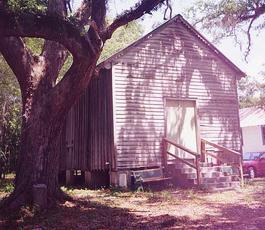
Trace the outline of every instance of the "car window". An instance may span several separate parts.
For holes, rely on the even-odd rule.
[[[250,153],[244,153],[243,156],[243,160],[247,160],[245,161],[250,160],[255,160],[259,158],[261,153],[257,152],[252,152]]]

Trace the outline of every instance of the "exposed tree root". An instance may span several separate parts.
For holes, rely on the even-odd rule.
[[[0,213],[18,212],[22,208],[20,207],[30,206],[34,206],[34,203],[32,199],[30,199],[31,195],[29,191],[27,190],[22,191],[24,192],[17,192],[15,191],[11,193],[11,194],[0,201]],[[63,191],[59,188],[58,188],[57,192],[54,193],[53,196],[48,196],[48,201],[47,208],[52,208],[54,207],[60,202],[68,200],[68,201],[72,201],[73,199],[72,197]]]

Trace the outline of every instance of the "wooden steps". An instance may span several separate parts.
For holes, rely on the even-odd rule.
[[[207,140],[201,138],[200,143],[200,151],[197,153],[170,139],[164,137],[163,142],[163,154],[164,164],[167,171],[168,175],[172,176],[178,185],[188,187],[194,186],[209,190],[226,190],[238,188],[243,180],[242,155],[238,152]],[[176,149],[181,152],[185,151],[185,155],[177,153]],[[170,147],[174,146],[175,150],[170,153]],[[170,156],[170,161],[168,160]]]
[[[200,166],[201,174],[200,183],[200,188],[205,189],[209,191],[222,191],[240,188],[240,183],[239,178],[232,166],[223,165],[219,166],[210,166],[204,163]],[[171,167],[171,171],[170,175],[174,177],[177,185],[184,187],[195,187],[198,183],[196,170],[192,168],[181,162],[179,162],[173,165],[174,170],[172,172],[172,165]]]
[[[168,169],[165,173],[161,168],[137,170],[132,171],[132,187],[135,191],[139,188],[143,188],[145,184],[160,184],[166,181],[171,180],[175,185],[187,188],[192,187],[198,187],[198,183],[196,170],[181,162],[169,165]],[[199,188],[212,192],[217,191],[222,191],[238,189],[240,188],[240,183],[239,178],[237,174],[235,174],[234,169],[230,166],[225,165],[221,166],[210,166],[204,164],[201,168],[201,175],[200,184]]]

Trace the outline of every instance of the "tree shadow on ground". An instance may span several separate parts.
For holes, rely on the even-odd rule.
[[[222,214],[221,215],[223,219],[226,219],[234,222],[238,228],[243,229],[264,229],[265,227],[265,205],[259,205],[251,206],[239,204],[228,204],[230,205],[225,205],[221,210]],[[259,227],[262,226],[262,228]]]
[[[211,220],[213,217],[216,224],[220,223],[228,223],[232,224],[233,228],[231,229],[238,229],[242,230],[249,229],[265,229],[265,182],[264,178],[257,178],[249,182],[245,187],[238,191],[231,191],[234,193],[225,193],[220,195],[235,196],[234,202],[226,202],[221,200],[217,201],[211,201],[203,196],[199,198],[203,204],[207,206],[217,210],[218,214],[214,217],[212,215]]]
[[[209,218],[205,218],[201,220],[193,220],[186,216],[176,217],[168,214],[153,216],[145,215],[141,215],[140,210],[135,213],[127,209],[112,207],[109,205],[103,205],[96,202],[92,202],[87,199],[76,199],[74,200],[59,204],[56,208],[48,211],[46,213],[34,214],[28,209],[23,210],[19,215],[11,215],[8,217],[4,217],[0,215],[0,229],[8,229],[12,230],[19,229],[96,229],[174,229],[215,229],[228,228],[233,226],[233,224],[227,221],[224,223],[211,223]]]
[[[87,199],[75,199],[75,200],[59,204],[57,208],[50,210],[45,213],[33,215],[30,211],[25,209],[19,216],[11,216],[0,219],[0,229],[80,229],[174,229],[235,229],[241,224],[240,219],[232,219],[229,212],[235,209],[241,209],[243,213],[244,211],[241,206],[236,205],[227,207],[223,207],[221,221],[216,221],[210,216],[206,216],[198,220],[193,220],[187,216],[175,216],[167,214],[154,216],[145,215],[141,215],[140,211],[134,212],[124,208],[111,207],[111,203],[106,205],[101,204],[96,202],[92,202]],[[261,222],[256,224],[261,226]]]
[[[24,210],[24,212],[17,216],[11,215],[8,217],[4,217],[0,215],[0,229],[73,229],[166,229],[175,226],[181,226],[186,222],[190,222],[189,217],[184,217],[178,218],[167,214],[158,216],[144,216],[136,214],[127,209],[113,207],[95,202],[92,202],[86,199],[77,199],[79,200],[67,201],[63,204],[58,204],[58,207],[45,213],[33,215],[29,210]]]
[[[20,213],[16,215],[13,213],[3,216],[0,212],[0,229],[80,229],[184,229],[264,229],[265,223],[265,179],[260,179],[253,182],[244,189],[225,193],[210,194],[202,191],[178,189],[168,191],[156,192],[148,194],[142,194],[145,199],[140,199],[140,203],[136,198],[131,204],[130,198],[138,195],[130,192],[118,192],[112,195],[111,190],[104,190],[87,195],[83,197],[74,196],[72,200],[59,203],[56,208],[48,210],[44,213],[37,213],[27,208],[22,209]],[[219,195],[223,197],[230,196],[239,196],[237,200],[229,198],[229,202],[223,198],[218,200],[212,198]],[[193,209],[196,205],[203,210],[197,216]],[[188,208],[189,212],[185,213],[182,209],[187,205],[191,205]],[[117,205],[123,202],[127,202],[127,205]],[[99,202],[92,199],[96,197]],[[176,200],[171,200],[173,196]],[[129,206],[134,204],[134,208]]]

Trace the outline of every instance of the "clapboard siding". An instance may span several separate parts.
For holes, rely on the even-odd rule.
[[[165,135],[165,99],[196,99],[200,136],[209,140],[236,150],[241,149],[238,113],[238,104],[236,86],[236,75],[241,73],[219,53],[194,32],[185,22],[177,18],[171,21],[132,46],[112,57],[101,65],[100,76],[92,81],[85,93],[76,105],[72,108],[67,117],[64,135],[67,144],[62,145],[61,167],[65,169],[100,170],[110,169],[107,162],[111,163],[112,171],[144,167],[162,166],[162,140]],[[110,70],[103,69],[105,67],[110,68]]]
[[[115,166],[115,162],[113,158],[112,160],[114,147],[113,136],[113,119],[111,70],[102,69],[98,77],[92,80],[89,85],[84,94],[68,113],[66,121],[65,133],[66,147],[61,149],[65,150],[61,153],[61,168],[64,169],[99,170],[105,170],[109,169],[109,165],[105,163],[109,162],[113,168]]]
[[[164,108],[165,98],[181,99],[188,98],[197,98],[197,111],[199,120],[201,136],[209,140],[236,150],[241,150],[238,114],[238,104],[236,88],[236,72],[221,59],[183,24],[179,21],[173,21],[161,30],[155,32],[122,55],[116,59],[112,67],[113,79],[112,77],[114,106],[115,140],[117,159],[117,169],[157,166],[161,165],[161,143],[165,129],[165,115]]]

